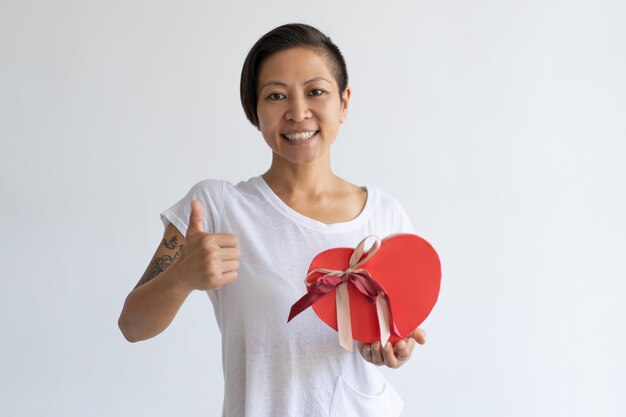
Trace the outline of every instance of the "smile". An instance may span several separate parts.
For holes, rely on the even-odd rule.
[[[320,131],[309,131],[307,132],[300,132],[285,134],[281,134],[282,137],[292,142],[297,142],[307,140],[311,138],[319,132]]]

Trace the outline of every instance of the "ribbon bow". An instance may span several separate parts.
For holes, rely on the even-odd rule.
[[[392,332],[395,336],[401,337],[393,319],[389,296],[382,285],[371,276],[367,270],[359,268],[374,256],[381,246],[380,238],[373,236],[368,236],[360,242],[351,255],[348,268],[342,271],[321,268],[310,271],[304,280],[307,287],[307,293],[296,302],[292,307],[289,315],[288,322],[294,317],[312,305],[320,298],[336,288],[337,327],[340,345],[352,353],[352,330],[351,326],[349,296],[347,285],[349,281],[358,291],[364,295],[369,303],[376,305],[380,335],[381,347],[386,344]],[[370,237],[376,241],[363,257],[365,242]],[[315,273],[324,274],[312,282],[308,282],[308,278]]]

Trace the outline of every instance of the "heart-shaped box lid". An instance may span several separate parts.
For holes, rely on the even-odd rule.
[[[433,247],[424,239],[416,235],[403,233],[389,236],[382,240],[376,253],[358,268],[367,271],[367,273],[384,288],[395,326],[400,334],[391,334],[389,340],[392,344],[412,333],[429,315],[438,298],[441,279],[441,268],[439,258]],[[346,286],[349,297],[349,313],[353,340],[370,343],[381,338],[377,306],[370,301],[351,283]],[[351,248],[332,248],[318,254],[312,261],[308,271],[307,283],[312,284],[325,274],[321,272],[311,272],[320,269],[344,271],[349,267],[351,258],[355,250]],[[314,301],[313,308],[318,317],[335,330],[338,330],[337,317],[336,288]],[[359,259],[364,259],[368,254],[364,254]]]

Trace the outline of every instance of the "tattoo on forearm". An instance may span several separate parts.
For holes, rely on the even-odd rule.
[[[178,244],[177,241],[177,236],[173,236],[169,241],[166,241],[164,237],[160,245],[164,246],[169,249],[175,249]]]
[[[182,253],[184,249],[184,245],[180,245],[174,256],[167,255],[163,255],[155,258],[151,263],[141,279],[135,288],[136,288],[148,282],[166,270]],[[177,237],[173,236],[167,243],[164,238],[161,244],[169,249],[174,249],[177,245]]]

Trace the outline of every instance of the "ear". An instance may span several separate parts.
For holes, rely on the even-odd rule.
[[[347,117],[349,101],[351,96],[351,89],[348,85],[344,91],[341,98],[340,109],[340,123],[343,123]]]

